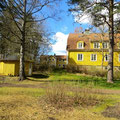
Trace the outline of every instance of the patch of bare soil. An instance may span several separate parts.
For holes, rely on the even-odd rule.
[[[118,118],[116,119],[120,120],[120,103],[118,103],[114,106],[108,106],[106,110],[102,113],[103,115],[103,116],[111,118]]]
[[[31,88],[46,88],[48,86],[45,86],[49,83],[42,83],[33,85],[29,84],[18,84],[6,83],[2,83],[1,82],[0,87],[18,87]]]

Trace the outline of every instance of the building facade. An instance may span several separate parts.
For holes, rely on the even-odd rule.
[[[40,56],[40,64],[49,64],[47,65],[52,66],[60,68],[65,68],[66,66],[66,56],[62,55],[53,55],[55,56],[49,55],[44,55]]]
[[[88,66],[102,66],[106,67],[108,64],[108,59],[109,55],[108,54],[109,42],[109,38],[108,34],[105,34],[103,35],[99,33],[84,34],[82,33],[72,33],[74,34],[69,34],[69,36],[67,42],[67,50],[68,54],[67,58],[69,66],[70,65],[78,65],[83,66],[81,65]],[[114,53],[114,66],[118,67],[119,65],[120,67],[120,34],[116,34],[115,36]]]

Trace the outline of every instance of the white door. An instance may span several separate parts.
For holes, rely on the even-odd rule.
[[[29,66],[29,76],[33,75],[32,74],[32,63],[30,63]]]

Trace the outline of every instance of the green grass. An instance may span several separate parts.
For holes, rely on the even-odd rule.
[[[48,72],[44,73],[37,72],[31,77],[21,82],[19,82],[17,77],[6,77],[5,80],[0,83],[0,116],[0,120],[51,120],[49,119],[58,120],[84,120],[82,119],[89,120],[114,120],[117,118],[111,118],[105,117],[101,114],[107,109],[108,106],[113,106],[119,102],[120,102],[120,81],[116,80],[115,79],[114,84],[107,83],[105,78],[94,76],[87,75],[83,74],[78,74],[68,73],[64,70],[57,70],[49,74]],[[55,105],[60,105],[61,103],[62,107],[63,108],[65,104],[65,109],[62,109],[56,108]],[[84,107],[85,103],[90,104],[85,107]],[[52,99],[52,104],[49,103],[49,99],[50,99],[50,103]],[[53,104],[57,100],[57,104]],[[49,97],[50,98],[46,99],[46,94],[48,98]],[[75,99],[77,101],[72,101]],[[82,107],[82,105],[83,101],[84,103]],[[94,105],[91,104],[94,102]],[[109,114],[108,111],[107,114]],[[100,100],[101,102],[98,101]]]
[[[36,88],[30,88],[16,87],[3,87],[1,88],[0,89],[0,95],[3,95],[1,96],[6,95],[26,95],[36,97],[38,97],[44,94],[46,92],[44,90],[39,88],[40,89]]]
[[[97,88],[112,89],[120,89],[120,81],[118,80],[114,80],[114,84],[109,83],[105,82],[108,80],[106,78],[102,77],[93,76],[82,74],[78,74],[68,73],[64,70],[60,70],[58,71],[58,70],[51,73],[46,73],[40,74],[40,76],[36,78],[37,77],[32,76],[34,77],[29,77],[29,80],[28,81],[24,81],[24,83],[30,83],[30,82],[34,83],[34,81],[41,82],[61,82],[73,85],[77,85],[83,87],[92,87]]]

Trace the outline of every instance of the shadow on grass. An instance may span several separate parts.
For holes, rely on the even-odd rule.
[[[120,89],[120,80],[114,80],[114,83],[113,84],[109,83],[106,82],[108,81],[104,78],[105,79],[98,77],[100,78],[94,77],[89,77],[91,78],[87,77],[82,77],[78,80],[73,79],[63,80],[65,79],[61,80],[38,80],[35,78],[49,78],[49,75],[38,74],[34,74],[32,77],[33,79],[28,78],[27,80],[29,81],[40,82],[49,82],[47,83],[54,82],[63,82],[64,83],[69,82],[75,85],[81,85],[82,83],[83,86],[88,85],[92,85],[97,87],[101,87],[111,89]]]
[[[30,77],[37,78],[49,78],[49,75],[39,74],[34,74]]]

